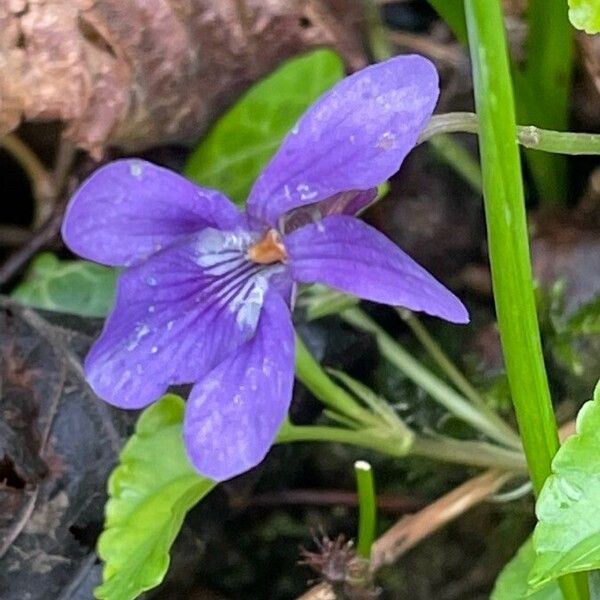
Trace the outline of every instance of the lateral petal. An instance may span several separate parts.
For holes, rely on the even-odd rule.
[[[467,310],[459,299],[429,273],[380,232],[356,218],[342,215],[333,215],[319,222],[307,225],[284,237],[284,244],[288,253],[290,270],[294,280],[310,283],[319,282],[366,299],[386,304],[402,306],[417,311],[421,311],[456,323],[466,323],[469,319]]]
[[[114,405],[126,408],[139,408],[155,400],[172,384],[195,383],[254,335],[267,288],[270,269],[249,263],[245,257],[248,234],[205,229],[202,233],[183,240],[154,255],[144,263],[127,270],[120,276],[115,306],[105,325],[103,332],[92,348],[85,362],[85,370],[89,383],[99,396]]]
[[[80,186],[70,201],[62,227],[63,238],[71,250],[80,256],[104,264],[115,266],[127,266],[136,264],[181,237],[212,226],[221,229],[233,229],[244,224],[244,217],[237,207],[220,192],[199,187],[183,177],[169,170],[139,159],[124,159],[109,163],[96,171]]]

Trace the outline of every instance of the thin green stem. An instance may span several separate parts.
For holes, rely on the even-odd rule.
[[[533,126],[517,126],[517,142],[525,147],[546,152],[571,155],[600,155],[600,134],[564,132],[544,129]],[[475,113],[465,112],[453,112],[433,116],[419,138],[418,143],[426,142],[437,135],[451,133],[479,133],[479,119]]]
[[[466,465],[484,467],[493,466],[516,472],[526,472],[527,466],[525,458],[522,453],[493,445],[485,442],[456,440],[452,438],[441,436],[433,437],[416,437],[413,442],[411,450],[411,455],[419,456],[443,462]]]
[[[377,416],[361,407],[348,392],[334,382],[315,359],[299,336],[296,334],[296,376],[325,406],[356,423],[365,426],[372,425],[377,426],[381,424]]]
[[[359,518],[356,550],[359,557],[366,559],[370,559],[372,546],[375,539],[377,518],[376,497],[373,473],[371,466],[367,461],[359,460],[354,463],[354,467],[357,486],[357,491],[359,511]]]
[[[294,425],[287,420],[282,427],[277,438],[277,443],[310,442],[330,442],[341,443],[375,451],[390,456],[398,458],[413,455],[448,463],[480,467],[493,467],[516,472],[526,472],[525,459],[521,453],[484,442],[468,441],[461,441],[441,436],[431,437],[416,437],[412,434],[408,440],[396,431],[382,427],[376,427],[359,430],[352,430],[340,427],[313,425]]]
[[[397,309],[397,312],[400,316],[410,328],[419,341],[433,359],[447,376],[450,381],[476,406],[481,409],[486,409],[486,404],[484,399],[480,394],[450,359],[435,339],[431,336],[426,328],[416,316],[411,312],[405,309]]]
[[[551,473],[551,461],[558,448],[558,435],[543,358],[534,297],[520,159],[518,151],[516,121],[503,18],[500,0],[464,0],[473,72],[476,108],[480,119],[480,150],[483,172],[484,193],[490,262],[499,330],[509,384],[534,490],[539,493],[546,479]],[[580,593],[574,578],[567,577],[560,587],[568,600],[581,600],[587,596]]]
[[[491,438],[503,444],[513,448],[520,447],[520,441],[518,437],[499,416],[487,407],[476,407],[442,380],[434,375],[410,354],[382,328],[365,314],[361,309],[355,308],[342,312],[341,317],[357,328],[374,334],[382,355],[415,383],[430,394],[432,398],[448,409],[453,414]]]
[[[395,431],[381,426],[359,430],[353,430],[341,427],[336,427],[316,425],[294,425],[287,421],[282,427],[277,438],[277,443],[305,442],[310,441],[333,442],[347,444],[376,451],[394,457],[405,457],[410,451],[413,439],[412,435],[408,438],[403,437]]]

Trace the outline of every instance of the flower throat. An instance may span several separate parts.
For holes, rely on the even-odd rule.
[[[271,229],[257,242],[248,248],[247,255],[248,259],[255,263],[267,265],[279,262],[285,262],[287,259],[287,253],[279,233],[275,229]]]

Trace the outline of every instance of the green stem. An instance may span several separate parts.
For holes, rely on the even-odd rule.
[[[368,426],[380,426],[381,422],[375,415],[361,407],[350,394],[332,380],[315,359],[299,336],[296,334],[296,376],[324,405],[359,425]]]
[[[440,436],[434,437],[415,437],[411,435],[409,442],[396,431],[380,427],[376,427],[359,430],[352,430],[340,427],[313,425],[294,425],[288,421],[281,427],[276,443],[311,442],[331,442],[347,444],[374,451],[397,458],[414,455],[448,463],[488,468],[493,467],[520,473],[527,469],[523,455],[518,452],[483,442],[461,441]]]
[[[600,134],[564,132],[544,129],[533,126],[517,126],[517,142],[525,147],[546,152],[571,155],[600,155]],[[466,112],[453,112],[433,116],[419,138],[418,143],[426,142],[437,135],[451,133],[469,133],[478,134],[480,129],[478,116],[474,113]]]
[[[498,324],[508,379],[534,490],[539,493],[546,479],[551,473],[551,461],[558,448],[558,435],[543,358],[534,297],[520,159],[516,139],[516,121],[503,18],[500,0],[464,0],[473,72],[476,105],[481,124],[480,141],[489,252]],[[568,600],[587,598],[578,589],[574,578],[568,576],[560,587]]]
[[[370,559],[372,546],[375,539],[377,515],[376,504],[376,497],[373,473],[370,464],[365,461],[360,460],[355,462],[354,467],[356,479],[359,510],[359,519],[356,551],[359,557],[366,559]]]
[[[359,430],[354,430],[338,427],[315,425],[294,425],[287,420],[282,427],[277,438],[277,443],[305,442],[310,441],[333,442],[347,444],[376,451],[396,458],[404,457],[409,453],[412,442],[412,434],[410,440],[410,444],[406,444],[406,439],[399,437],[397,432],[382,427]]]
[[[460,371],[447,355],[421,322],[412,312],[405,309],[397,309],[397,312],[400,316],[411,329],[414,334],[433,359],[443,371],[451,382],[476,406],[481,409],[486,410],[486,405],[485,400]]]
[[[355,308],[342,312],[341,317],[357,328],[374,334],[382,355],[415,383],[426,391],[437,401],[445,407],[452,413],[482,433],[503,444],[513,448],[520,447],[520,441],[518,437],[499,416],[486,406],[482,407],[475,407],[443,381],[434,375],[410,354],[382,328],[365,314],[361,309]]]
[[[527,62],[523,76],[516,79],[518,99],[517,111],[519,118],[543,127],[561,130],[567,129],[573,64],[573,30],[568,18],[568,6],[566,0],[529,0],[527,10],[528,19]],[[557,157],[550,157],[534,152],[528,152],[527,157],[535,183],[540,195],[541,204],[547,206],[555,206],[563,203],[566,197],[567,167],[565,159]]]
[[[419,456],[442,462],[482,467],[496,467],[517,472],[526,472],[527,466],[524,455],[518,452],[483,442],[473,441],[463,441],[441,436],[433,437],[415,437],[410,451],[412,455]]]

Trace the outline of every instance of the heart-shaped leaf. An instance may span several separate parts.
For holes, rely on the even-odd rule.
[[[532,594],[529,593],[528,576],[535,559],[535,552],[532,539],[530,536],[504,568],[498,577],[491,595],[490,600],[562,600],[562,594],[556,581],[551,581]]]
[[[535,589],[554,579],[569,573],[592,570],[600,568],[600,521],[597,516],[600,500],[600,383],[596,388],[593,399],[582,407],[577,418],[577,433],[566,440],[554,458],[552,465],[553,474],[545,483],[536,505],[536,511],[539,521],[534,532],[534,544],[536,556],[529,578],[530,585]]]
[[[569,18],[574,27],[584,31],[589,34],[594,34],[600,32],[600,3],[596,0],[569,0]]]
[[[25,280],[12,292],[12,297],[25,304],[43,309],[86,316],[99,317],[105,316],[111,308],[114,298],[117,273],[116,269],[81,260],[60,260],[51,253],[46,252],[37,256],[26,275]]]
[[[120,462],[109,479],[109,500],[106,506],[106,524],[98,544],[99,555],[105,562],[102,585],[95,589],[96,598],[106,600],[132,600],[144,591],[154,587],[162,581],[169,564],[169,551],[181,527],[185,514],[217,485],[198,474],[188,460],[182,439],[183,399],[174,395],[166,395],[143,412],[138,421],[135,432],[121,452]]]

